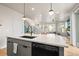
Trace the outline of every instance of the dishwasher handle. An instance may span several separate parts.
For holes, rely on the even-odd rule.
[[[27,46],[23,45],[24,48],[30,48],[30,46]]]

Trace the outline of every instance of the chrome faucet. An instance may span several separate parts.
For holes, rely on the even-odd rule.
[[[29,26],[31,30],[30,31],[32,37],[32,26],[29,25]]]
[[[31,37],[32,35],[32,26],[30,26],[31,30]]]

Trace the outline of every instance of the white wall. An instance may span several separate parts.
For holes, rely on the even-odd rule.
[[[74,46],[76,46],[76,21],[75,14],[76,13],[72,12],[70,17],[71,21],[71,39]]]
[[[24,33],[24,25],[23,20],[21,20],[22,15],[19,13],[11,9],[4,6],[0,5],[0,24],[2,24],[2,26],[0,26],[0,48],[2,48],[6,47],[7,43],[6,44],[7,40],[7,36],[12,35],[20,35]]]
[[[76,15],[76,44],[78,48],[79,46],[79,14],[78,13],[74,15]]]
[[[79,41],[78,36],[79,38],[78,34],[79,30],[78,31],[79,27],[79,24],[78,26],[79,22],[79,18],[78,20],[79,17],[76,15],[78,10],[79,10],[79,4],[76,4],[72,9],[70,18],[71,20],[71,40],[74,46],[79,47],[79,42],[78,44]]]

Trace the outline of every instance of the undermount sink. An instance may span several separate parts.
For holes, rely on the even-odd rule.
[[[27,38],[32,39],[36,37],[37,36],[20,36],[23,38]]]

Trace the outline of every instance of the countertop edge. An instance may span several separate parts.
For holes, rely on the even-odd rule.
[[[32,40],[27,39],[25,40],[25,38],[13,37],[8,36],[7,39],[9,38],[10,39],[19,39],[26,41],[39,43],[49,45],[54,46],[65,47],[69,47],[66,45],[60,45],[62,46],[59,45],[51,44],[43,42],[40,42]]]

